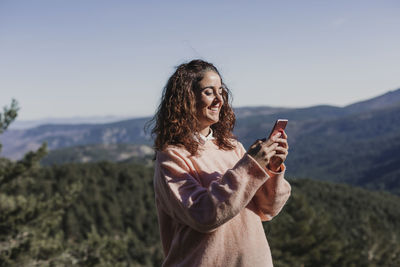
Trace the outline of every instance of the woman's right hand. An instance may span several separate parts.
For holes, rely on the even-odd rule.
[[[271,164],[271,160],[274,156],[278,155],[282,158],[281,163],[286,159],[288,146],[287,147],[286,135],[279,132],[268,139],[268,140],[264,139],[258,140],[254,143],[250,147],[247,153],[251,156],[263,167],[274,167],[270,170],[275,171],[279,171],[280,164],[277,166],[270,166],[275,164]],[[283,143],[283,147],[279,145]]]

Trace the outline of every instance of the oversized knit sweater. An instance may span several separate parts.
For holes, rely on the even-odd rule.
[[[201,146],[198,155],[192,156],[184,148],[176,146],[168,146],[163,152],[157,152],[154,179],[155,195],[162,243],[165,256],[163,266],[235,266],[264,267],[273,266],[270,249],[262,225],[262,221],[270,220],[282,209],[290,194],[290,185],[284,178],[284,169],[279,173],[272,172],[262,167],[249,155],[245,151],[241,143],[237,142],[235,150],[222,150],[210,139]]]

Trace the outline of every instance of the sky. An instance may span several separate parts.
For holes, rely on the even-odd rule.
[[[51,117],[58,118],[100,116],[127,116],[136,117],[152,115],[159,103],[163,87],[178,65],[196,58],[206,60],[216,65],[221,73],[224,81],[233,93],[233,106],[268,106],[301,107],[323,104],[342,106],[382,94],[400,87],[400,0],[388,1],[234,1],[169,1],[35,0],[0,0],[0,107],[8,105],[14,97],[20,104],[19,120],[33,120]]]

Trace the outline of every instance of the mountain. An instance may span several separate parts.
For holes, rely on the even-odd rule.
[[[290,155],[287,161],[287,174],[293,177],[311,177],[316,179],[342,182],[374,189],[388,190],[400,195],[400,101],[400,89],[379,96],[344,107],[339,107],[323,105],[304,108],[248,107],[234,109],[238,115],[236,127],[234,133],[247,149],[256,139],[263,138],[268,134],[276,118],[286,118],[290,120],[287,129],[290,146]],[[28,150],[37,148],[42,142],[47,142],[50,150],[64,149],[57,152],[53,151],[51,155],[58,159],[53,161],[59,163],[73,160],[68,158],[76,152],[80,161],[98,149],[83,149],[82,146],[101,144],[124,144],[151,145],[151,139],[149,134],[144,132],[143,127],[150,118],[142,118],[104,124],[55,125],[44,125],[26,130],[11,130],[0,136],[0,142],[4,145],[2,155],[16,159]],[[118,161],[121,157],[117,156],[118,153],[124,154],[123,145],[118,148],[109,149],[109,155],[102,158]],[[64,148],[80,146],[80,152]],[[107,149],[103,149],[98,155],[106,153]]]
[[[390,91],[380,96],[370,99],[352,104],[345,107],[348,111],[355,112],[359,112],[385,108],[393,106],[398,105],[400,104],[400,95],[399,91],[400,89],[397,90],[391,91]]]
[[[75,125],[65,124],[61,125],[53,124],[47,124],[25,130],[9,130],[0,136],[0,142],[4,145],[1,154],[4,156],[13,159],[21,158],[27,151],[37,149],[42,143],[46,142],[49,150],[53,150],[66,147],[99,144],[116,144],[120,143],[139,144],[151,145],[151,139],[149,135],[144,132],[144,125],[150,118],[139,118],[104,124],[79,124]]]
[[[289,118],[287,132],[289,137],[290,151],[287,161],[287,175],[294,177],[311,177],[315,179],[342,182],[374,189],[387,190],[400,195],[400,101],[400,89],[375,98],[341,108],[326,106],[320,106],[288,111],[267,116],[249,116],[243,121],[238,121],[238,126],[235,133],[247,148],[253,141],[266,135],[276,118]]]
[[[10,129],[27,129],[35,127],[46,124],[95,124],[110,123],[124,120],[129,118],[126,116],[113,116],[98,116],[82,117],[60,118],[47,118],[35,120],[19,120],[18,118],[11,124]]]
[[[103,161],[124,162],[133,162],[145,164],[151,163],[154,156],[154,151],[152,147],[145,145],[123,144],[96,144],[94,145],[90,145],[67,147],[49,151],[47,155],[42,159],[41,164],[46,166],[50,165],[68,163],[82,163]]]
[[[98,124],[46,124],[28,129],[10,129],[0,136],[0,142],[4,145],[0,154],[11,159],[16,159],[20,158],[28,151],[37,149],[44,142],[46,142],[49,150],[61,149],[66,147],[99,144],[119,144],[123,143],[136,144],[142,144],[151,145],[151,139],[150,134],[144,131],[145,124],[151,118],[139,118],[110,123]],[[260,132],[270,128],[275,119],[279,117],[292,119],[294,121],[289,124],[294,125],[295,121],[300,121],[307,120],[314,115],[320,118],[328,118],[340,116],[344,114],[342,108],[330,106],[318,106],[314,107],[296,109],[261,107],[252,107],[236,108],[235,111],[238,115],[235,132],[246,144],[256,138],[260,138],[266,133]]]
[[[236,119],[242,119],[251,116],[257,116],[255,115],[262,116],[269,115],[281,112],[292,110],[291,108],[274,107],[258,106],[256,107],[246,107],[234,108],[235,116],[236,114]]]
[[[290,152],[287,162],[289,168],[288,173],[297,177],[312,177],[318,179],[343,182],[375,189],[389,190],[400,195],[400,105],[389,108],[357,114],[334,120],[315,122],[310,122],[303,126],[303,130],[297,134],[291,145]]]

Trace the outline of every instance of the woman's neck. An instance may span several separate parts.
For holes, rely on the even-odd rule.
[[[199,133],[206,137],[210,132],[210,126],[208,126],[204,128],[199,131]]]

